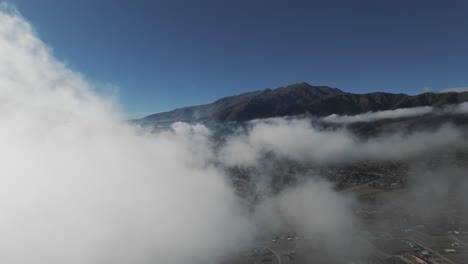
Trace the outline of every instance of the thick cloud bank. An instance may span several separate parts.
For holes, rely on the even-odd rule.
[[[51,52],[37,37],[30,24],[3,4],[0,14],[0,125],[0,210],[1,246],[0,262],[16,264],[23,263],[200,263],[216,262],[217,258],[244,242],[250,229],[231,187],[226,183],[224,173],[208,164],[212,154],[208,138],[210,132],[205,127],[174,124],[172,131],[151,135],[118,121],[122,119],[112,101],[98,96],[89,88],[85,80],[52,57]]]
[[[463,133],[459,130],[450,126],[444,126],[434,131],[415,132],[410,134],[398,133],[388,134],[367,139],[361,139],[346,129],[341,129],[332,130],[315,127],[308,118],[298,119],[271,118],[271,119],[252,121],[246,132],[240,132],[228,140],[220,155],[224,163],[234,166],[253,166],[268,154],[273,154],[278,157],[290,159],[301,162],[326,164],[372,160],[376,161],[383,160],[403,160],[417,156],[427,152],[436,151],[443,148],[457,149],[466,147]]]

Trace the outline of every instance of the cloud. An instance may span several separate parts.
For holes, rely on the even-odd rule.
[[[320,254],[315,255],[326,255],[330,258],[337,261],[341,258],[348,258],[352,255],[364,254],[370,250],[367,248],[356,239],[358,220],[355,216],[352,209],[356,202],[352,196],[341,193],[337,193],[333,188],[332,184],[316,176],[308,175],[305,179],[301,180],[298,184],[285,190],[274,196],[269,197],[263,200],[257,205],[255,217],[260,224],[260,228],[265,229],[270,228],[275,233],[291,233],[292,230],[306,239],[301,241],[310,241],[315,250],[319,250]],[[304,251],[300,255],[306,255]]]
[[[453,226],[457,227],[464,218],[468,217],[468,196],[467,192],[468,188],[467,167],[449,156],[441,158],[440,156],[433,159],[411,164],[407,172],[407,181],[404,189],[399,190],[397,196],[392,196],[391,200],[384,202],[380,208],[382,212],[381,217],[377,220],[382,222],[389,221],[388,213],[392,214],[397,211],[401,216],[406,215],[413,224],[413,228],[420,224],[419,230],[423,232],[426,230],[437,230],[434,226],[442,227],[442,233],[450,231]],[[402,224],[412,228],[411,224],[404,223]]]
[[[54,58],[52,52],[38,37],[31,25],[9,6],[3,4],[0,10],[0,127],[0,213],[0,248],[0,262],[16,264],[39,263],[112,263],[133,264],[154,262],[171,264],[192,263],[216,263],[245,246],[251,245],[258,229],[267,229],[271,232],[283,231],[285,227],[291,227],[311,237],[321,236],[326,250],[343,248],[343,236],[353,237],[355,219],[351,212],[353,199],[335,191],[331,183],[306,174],[297,185],[260,197],[258,203],[245,207],[230,182],[225,169],[234,166],[262,167],[268,159],[284,159],[305,163],[331,164],[367,160],[402,160],[447,148],[455,150],[466,146],[463,132],[449,125],[436,130],[409,134],[396,133],[363,140],[344,128],[326,129],[314,126],[308,118],[296,119],[275,118],[250,122],[245,129],[228,135],[225,142],[214,141],[215,133],[204,125],[177,122],[168,129],[155,132],[125,122],[116,98],[99,96],[85,78]],[[365,119],[406,114],[410,109],[389,113],[368,113]],[[466,111],[464,104],[455,107],[453,111]]]
[[[459,93],[468,92],[468,87],[457,87],[455,88],[447,88],[443,89],[435,90],[431,88],[425,88],[422,90],[426,93],[447,93],[452,92]]]
[[[347,233],[352,230],[354,216],[353,217],[350,205],[354,202],[352,198],[343,194],[337,194],[333,189],[333,185],[317,177],[313,178],[309,177],[293,187],[285,190],[279,194],[264,200],[263,202],[258,205],[257,213],[261,216],[267,216],[270,220],[261,221],[262,224],[268,222],[273,223],[276,221],[276,229],[281,229],[288,230],[288,228],[293,227],[310,238],[318,236],[329,237],[335,235]],[[268,212],[265,214],[260,214],[263,212]]]
[[[459,105],[453,106],[453,108],[451,109],[454,113],[461,114],[468,114],[468,102],[464,102],[466,103],[457,104]]]
[[[312,163],[339,163],[372,160],[376,161],[383,160],[403,160],[443,148],[451,148],[455,149],[464,147],[463,140],[463,132],[450,126],[444,126],[434,131],[424,131],[407,134],[401,133],[386,134],[378,137],[373,137],[366,139],[361,139],[351,132],[343,128],[335,129],[324,129],[312,125],[312,121],[306,118],[296,119],[274,118],[270,119],[253,121],[245,133],[238,134],[230,138],[220,152],[220,157],[224,163],[233,166],[253,166],[268,153],[273,153],[276,157],[290,159],[301,162]]]
[[[270,225],[275,221],[258,216],[265,214],[276,214],[256,207],[260,211],[248,213],[228,180],[221,160],[210,129],[200,124],[174,123],[169,130],[152,131],[124,122],[115,98],[106,98],[95,93],[85,78],[54,58],[51,50],[42,43],[30,24],[17,13],[4,7],[0,13],[0,143],[0,158],[2,162],[0,169],[0,228],[2,233],[0,261],[14,264],[37,263],[156,263],[198,263],[217,262],[251,243],[256,233],[255,227]],[[281,208],[284,219],[294,224],[302,223],[301,228],[312,234],[321,230],[341,230],[349,225],[344,219],[330,224],[325,221],[325,216],[347,216],[347,201],[337,197],[328,182],[309,182],[304,186],[283,192],[278,198],[274,195],[267,198],[275,205],[269,209]],[[308,137],[299,123],[291,129],[282,128],[283,136]],[[251,155],[242,145],[240,149],[230,149],[238,157]],[[309,204],[306,209],[295,203],[302,199]],[[324,210],[321,217],[312,214],[310,210]],[[291,147],[284,155],[299,156]],[[231,142],[243,141],[243,135]]]
[[[404,118],[413,117],[431,114],[435,115],[448,114],[464,114],[468,113],[468,101],[463,103],[457,104],[447,105],[441,108],[437,108],[429,106],[406,108],[400,108],[392,110],[386,110],[382,111],[370,112],[365,113],[356,115],[340,115],[334,114],[321,118],[322,121],[329,123],[343,124],[347,124],[361,122],[371,122],[379,120],[389,119]]]
[[[209,129],[200,125],[174,124],[170,131],[151,133],[119,121],[123,119],[115,100],[97,95],[82,76],[70,70],[51,55],[51,50],[40,41],[30,24],[17,13],[3,5],[0,14],[0,126],[0,160],[0,209],[1,247],[0,262],[16,264],[23,263],[196,263],[214,262],[249,240],[251,231],[249,223],[224,173],[209,163],[213,156]]]
[[[401,118],[418,116],[422,115],[429,114],[434,111],[433,107],[427,106],[422,107],[406,108],[401,108],[393,110],[389,110],[373,112],[369,112],[362,114],[352,116],[346,115],[339,115],[333,114],[326,117],[322,118],[323,121],[331,123],[344,123],[344,124],[360,122],[370,122],[378,120],[385,119]]]

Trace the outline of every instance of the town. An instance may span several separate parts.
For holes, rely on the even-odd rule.
[[[352,246],[344,246],[341,250],[337,249],[333,252],[328,252],[320,237],[308,237],[294,230],[261,238],[256,248],[251,248],[227,261],[226,264],[251,263],[294,263],[298,264],[309,263],[382,264],[457,264],[468,263],[468,216],[465,205],[460,203],[457,193],[446,195],[442,204],[433,203],[429,197],[408,194],[408,165],[399,163],[393,162],[384,164],[365,164],[334,168],[321,169],[321,174],[336,182],[337,191],[351,193],[358,199],[357,207],[352,210],[361,224],[357,229],[355,236],[342,239]],[[461,166],[467,166],[464,162]]]

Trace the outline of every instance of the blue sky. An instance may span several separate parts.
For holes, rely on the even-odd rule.
[[[55,55],[74,69],[83,73],[105,94],[116,88],[123,108],[131,118],[184,106],[207,103],[224,96],[255,90],[277,87],[304,81],[314,85],[326,85],[357,93],[377,91],[400,92],[413,94],[422,92],[424,88],[441,89],[468,86],[468,1],[396,0],[388,1],[368,0],[364,1],[334,0],[314,1],[238,0],[234,1],[180,0],[161,1],[127,0],[9,0],[34,26],[43,41],[53,48]]]

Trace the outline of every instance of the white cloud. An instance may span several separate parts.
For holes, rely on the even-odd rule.
[[[347,115],[339,115],[333,114],[329,116],[322,118],[323,121],[333,123],[347,123],[366,122],[370,122],[382,119],[389,119],[398,118],[411,117],[423,115],[433,112],[433,107],[427,106],[422,107],[406,108],[401,108],[393,110],[389,110],[373,112],[369,112],[362,114],[355,115],[351,116]]]
[[[285,190],[277,195],[263,200],[256,208],[256,219],[260,223],[262,228],[271,228],[275,231],[281,230],[284,233],[290,232],[292,228],[308,240],[313,241],[321,245],[319,249],[321,254],[327,255],[338,262],[338,259],[342,257],[348,257],[352,254],[356,255],[368,251],[355,237],[357,232],[356,226],[358,221],[353,213],[352,208],[356,201],[350,196],[343,193],[337,193],[329,182],[315,178],[309,178],[293,187]],[[351,240],[354,244],[350,244]]]
[[[329,123],[346,124],[361,122],[371,122],[379,120],[388,119],[404,118],[420,116],[430,114],[438,115],[443,114],[464,114],[468,113],[468,102],[463,103],[448,105],[441,108],[437,108],[429,106],[408,108],[400,108],[392,110],[386,110],[382,111],[370,112],[365,113],[356,115],[340,115],[334,114],[321,118],[321,120]]]
[[[212,140],[212,131],[203,125],[173,124],[170,130],[153,133],[120,121],[123,117],[114,98],[105,98],[97,95],[83,77],[56,60],[25,19],[3,4],[0,13],[0,126],[0,215],[0,249],[0,262],[16,264],[41,263],[53,264],[64,263],[112,263],[133,264],[154,262],[171,264],[216,262],[250,241],[254,235],[254,226],[269,226],[276,231],[286,224],[291,224],[310,236],[321,236],[334,247],[344,232],[353,232],[349,198],[335,192],[330,183],[312,180],[264,200],[257,206],[252,218],[247,215],[220,167],[236,165],[260,166],[262,157],[269,154],[302,162],[330,163],[363,160],[403,159],[447,147],[463,148],[463,133],[451,127],[443,127],[436,131],[408,134],[395,134],[363,140],[346,130],[325,130],[313,127],[308,119],[287,120],[282,118],[252,121],[247,131],[229,136],[225,144],[214,147]],[[402,115],[407,109],[397,112],[375,115],[370,118]],[[464,105],[460,105],[458,111],[466,111]]]
[[[407,134],[400,133],[388,134],[363,140],[355,136],[352,132],[342,129],[331,130],[314,127],[308,118],[287,120],[283,118],[273,118],[271,119],[253,121],[247,132],[229,139],[219,155],[227,165],[253,166],[268,153],[272,153],[281,158],[285,158],[308,163],[334,163],[373,160],[402,160],[432,151],[436,151],[440,148],[451,148],[464,147],[463,140],[463,132],[449,126],[444,126],[435,131],[424,131]]]
[[[0,262],[16,264],[25,263],[150,263],[193,263],[214,261],[233,250],[249,238],[251,229],[223,172],[208,163],[213,155],[208,138],[211,134],[205,127],[175,123],[171,131],[152,134],[120,122],[122,118],[114,101],[96,95],[82,76],[70,70],[51,55],[51,50],[40,41],[29,23],[16,13],[3,6],[0,12],[0,121],[0,160],[0,212],[1,246]]]
[[[455,113],[460,114],[468,114],[468,102],[464,102],[466,103],[460,103],[462,104],[455,105],[452,111]]]

